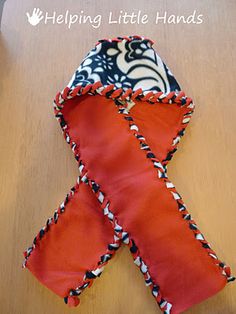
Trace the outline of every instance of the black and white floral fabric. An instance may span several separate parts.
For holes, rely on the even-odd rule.
[[[87,55],[83,60],[81,64],[74,74],[68,85],[69,89],[80,85],[84,86],[89,83],[94,83],[100,80],[103,85],[114,84],[115,88],[122,88],[124,91],[130,88],[134,91],[140,88],[144,91],[150,90],[160,92],[167,94],[172,91],[180,91],[181,89],[174,76],[152,47],[152,43],[149,39],[139,38],[133,38],[130,36],[131,41],[124,38],[119,41],[113,41],[101,40]]]

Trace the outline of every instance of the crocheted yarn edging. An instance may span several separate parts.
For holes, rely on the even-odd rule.
[[[146,37],[137,35],[132,35],[130,36],[118,36],[110,39],[108,38],[101,39],[95,44],[97,45],[104,42],[120,42],[124,40],[129,42],[136,39],[139,40],[143,40],[149,42],[151,45],[151,47],[154,43],[154,41]]]

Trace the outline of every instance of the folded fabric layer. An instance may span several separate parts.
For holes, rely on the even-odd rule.
[[[45,227],[40,230],[34,241],[34,247],[29,248],[26,252],[26,259],[24,264],[34,275],[37,279],[54,292],[65,299],[66,304],[69,298],[69,305],[77,305],[79,299],[72,296],[79,295],[86,287],[91,286],[93,279],[100,275],[104,266],[120,245],[119,239],[115,238],[113,229],[108,221],[101,213],[100,203],[94,195],[90,187],[82,182],[77,182],[64,201],[55,212],[52,218],[48,219]],[[73,286],[74,291],[70,291]]]
[[[167,175],[167,165],[175,152],[189,122],[194,109],[193,101],[181,91],[179,85],[171,72],[152,48],[153,41],[137,36],[131,36],[109,40],[101,40],[84,59],[66,88],[56,96],[54,104],[56,117],[59,121],[67,142],[71,147],[81,171],[80,184],[76,184],[63,204],[56,213],[56,217],[42,229],[33,244],[25,253],[26,258],[24,264],[44,285],[62,297],[70,305],[78,305],[78,297],[84,288],[91,285],[93,279],[100,275],[104,266],[111,258],[122,242],[128,244],[135,263],[140,269],[160,308],[165,313],[179,313],[217,293],[230,281],[234,280],[229,267],[218,258],[190,215],[182,198]]]

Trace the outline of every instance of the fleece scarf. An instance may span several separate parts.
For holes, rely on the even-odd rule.
[[[162,312],[175,314],[179,313],[217,293],[229,282],[234,280],[229,267],[219,259],[191,216],[181,196],[167,176],[167,167],[189,122],[195,107],[192,99],[185,95],[172,73],[153,48],[153,40],[138,36],[131,36],[100,40],[86,56],[65,89],[57,94],[54,101],[55,115],[60,124],[66,141],[70,146],[78,163],[80,175],[65,199],[35,237],[32,244],[24,253],[23,267],[28,268],[41,283],[58,295],[71,307],[79,304],[79,296],[86,287],[91,287],[94,279],[100,276],[104,267],[123,243],[128,246],[135,263],[143,273],[145,284],[149,286],[154,297]]]

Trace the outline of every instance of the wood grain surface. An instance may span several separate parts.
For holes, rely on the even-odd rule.
[[[93,287],[82,294],[80,307],[69,309],[60,298],[39,283],[29,271],[21,268],[24,250],[31,245],[33,238],[61,202],[74,183],[78,174],[78,170],[73,155],[63,137],[58,123],[54,117],[52,102],[56,93],[65,86],[82,59],[98,40],[105,37],[110,38],[122,35],[141,35],[154,39],[154,47],[173,72],[188,96],[192,97],[196,105],[195,112],[176,153],[168,168],[170,180],[174,183],[202,232],[222,260],[231,266],[232,272],[236,276],[236,258],[235,169],[234,165],[236,153],[235,59],[236,53],[235,22],[236,0],[187,0],[173,1],[169,0],[103,1],[61,1],[7,0],[4,8],[0,38],[0,103],[0,163],[1,167],[0,180],[0,240],[1,257],[0,264],[0,314],[61,314],[69,313],[92,314],[149,314],[160,313],[149,288],[145,286],[142,274],[134,264],[127,247],[122,247],[111,262],[107,266],[101,277],[95,281]],[[189,16],[195,9],[197,14],[203,14],[203,24],[170,24],[166,23],[128,24],[112,24],[102,23],[99,28],[94,28],[89,25],[73,25],[70,29],[64,24],[40,24],[34,27],[29,24],[26,17],[26,12],[31,12],[35,6],[44,11],[62,13],[69,9],[73,14],[82,11],[91,15],[101,14],[105,19],[111,11],[118,15],[120,10],[132,12],[139,10],[151,16],[156,11],[163,13]],[[235,282],[229,284],[218,294],[185,312],[193,314],[236,314],[236,287]]]

